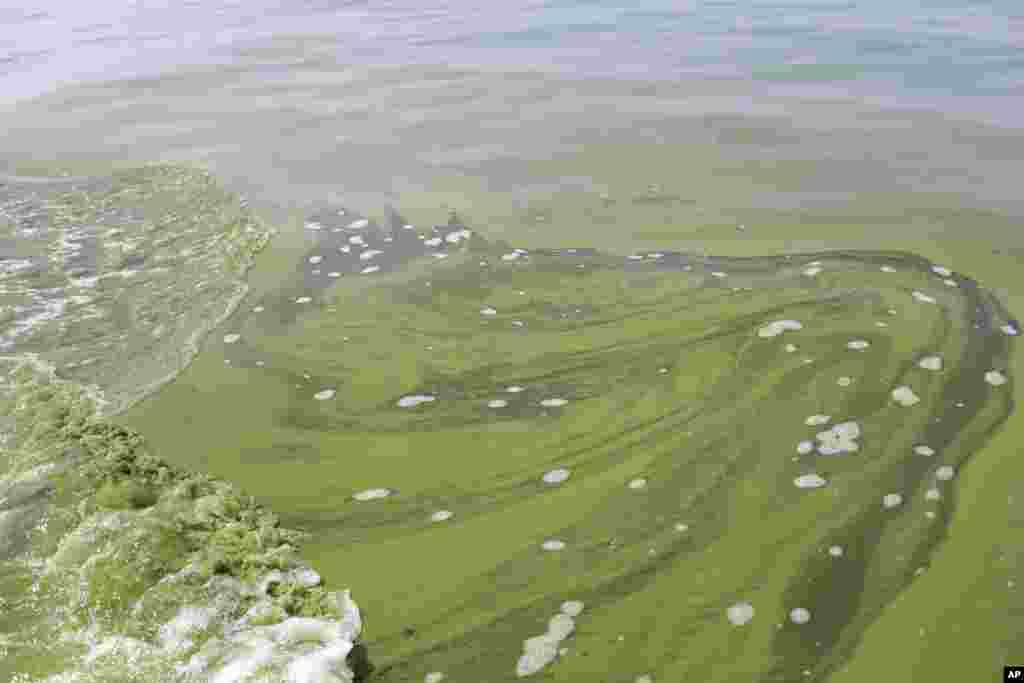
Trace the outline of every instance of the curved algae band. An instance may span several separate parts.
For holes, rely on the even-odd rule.
[[[680,681],[824,680],[846,663],[865,630],[928,565],[955,508],[955,477],[1012,411],[1010,385],[988,382],[991,371],[1006,372],[1017,321],[969,277],[942,271],[911,253],[841,252],[756,258],[720,258],[669,252],[617,256],[586,249],[534,250],[489,242],[461,222],[418,231],[396,216],[388,230],[327,210],[310,220],[320,241],[296,263],[293,276],[279,291],[244,303],[223,329],[233,339],[197,363],[150,403],[125,416],[165,450],[243,484],[295,525],[312,532],[306,556],[327,574],[343,571],[373,612],[372,647],[380,681],[410,680],[440,671],[457,680],[515,681],[517,656],[566,599],[589,606],[549,670],[559,680],[588,680],[596,675]],[[755,616],[736,627],[727,618],[731,606],[753,604]],[[359,250],[373,250],[381,271],[362,272]],[[160,427],[170,417],[190,424],[187,435]]]

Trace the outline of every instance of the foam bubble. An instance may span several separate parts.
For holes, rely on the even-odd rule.
[[[436,397],[431,395],[408,395],[400,398],[397,402],[397,406],[405,408],[414,407],[422,403],[434,401]]]
[[[568,400],[561,398],[550,398],[540,401],[540,405],[547,407],[560,407],[566,405],[568,402]]]
[[[952,466],[945,465],[938,468],[935,475],[938,480],[943,481],[947,481],[951,480],[954,476],[955,472]]]
[[[362,491],[353,495],[354,499],[360,501],[367,501],[379,499],[390,496],[392,492],[390,489],[382,488],[375,488]]]
[[[638,490],[646,487],[647,483],[647,480],[643,478],[637,478],[630,481],[628,485],[629,489]]]
[[[894,508],[900,506],[903,501],[902,495],[898,493],[891,493],[883,496],[883,506],[888,509]]]
[[[818,426],[827,424],[830,421],[831,417],[827,415],[816,414],[808,417],[805,421],[805,424],[809,426]]]
[[[910,407],[920,402],[920,398],[914,393],[910,387],[904,385],[896,388],[891,393],[892,397],[896,402],[905,407]]]
[[[361,270],[361,274],[368,274],[376,272],[380,270],[380,266],[375,265],[371,265],[366,267]]]
[[[927,295],[919,291],[916,290],[912,292],[912,297],[916,300],[923,303],[929,303],[933,304],[937,301],[932,297]]]
[[[559,551],[565,549],[565,544],[563,541],[556,539],[550,539],[543,542],[541,546],[543,550],[550,551]]]
[[[314,394],[314,398],[319,401],[328,400],[334,397],[336,393],[334,389],[324,389]]]
[[[818,488],[826,485],[827,481],[817,474],[812,473],[810,474],[802,475],[794,479],[794,483],[798,488],[805,489]]]
[[[810,611],[805,608],[796,608],[791,610],[789,616],[791,621],[795,624],[801,625],[809,622],[811,617]]]
[[[358,219],[348,224],[347,229],[361,229],[367,227],[369,224],[369,220],[365,219]]]
[[[791,320],[779,320],[768,324],[760,328],[757,335],[762,338],[768,338],[777,336],[788,330],[801,330],[803,327],[799,321]]]
[[[449,520],[453,517],[453,513],[448,510],[440,510],[433,513],[430,518],[432,522],[441,522]]]
[[[1008,379],[1003,373],[997,370],[991,370],[986,372],[984,378],[987,383],[993,386],[1000,386],[1007,383]]]
[[[747,624],[753,619],[755,612],[754,608],[749,602],[740,602],[730,607],[726,610],[727,618],[733,625],[739,626]]]
[[[231,333],[224,336],[222,341],[226,344],[232,344],[237,342],[241,338],[240,334],[235,333]]]
[[[942,369],[943,363],[942,358],[937,355],[933,355],[922,358],[918,363],[918,366],[923,369],[935,371],[938,371]]]
[[[495,399],[488,401],[487,406],[490,408],[502,408],[508,406],[508,401],[501,399]]]
[[[562,483],[570,477],[570,470],[563,468],[555,469],[548,472],[543,475],[542,479],[545,483],[554,484]]]
[[[871,345],[868,341],[860,339],[856,339],[858,340],[853,340],[847,343],[847,348],[854,350],[862,350],[866,349]]]

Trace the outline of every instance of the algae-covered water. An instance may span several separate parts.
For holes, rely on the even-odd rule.
[[[708,4],[515,3],[485,11],[454,4],[186,4],[102,3],[88,10],[0,8],[0,165],[0,679],[23,683],[190,682],[604,681],[626,683],[983,680],[1024,659],[1024,507],[1019,394],[1024,210],[1019,191],[1019,16],[1012,4],[904,2]]]

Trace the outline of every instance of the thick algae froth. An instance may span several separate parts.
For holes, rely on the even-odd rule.
[[[60,381],[26,363],[4,362],[5,415],[13,425],[3,444],[5,475],[0,482],[0,525],[5,543],[0,558],[0,579],[3,585],[3,657],[0,669],[17,681],[204,681],[283,680],[343,683],[354,680],[346,661],[361,627],[359,612],[346,593],[327,592],[317,574],[295,556],[299,533],[280,528],[277,518],[229,485],[176,469],[148,453],[141,436],[97,417],[94,402],[75,383]]]
[[[310,535],[306,556],[324,572],[344,574],[372,612],[371,648],[381,681],[423,680],[433,672],[458,680],[508,681],[542,670],[557,680],[648,677],[668,681],[823,680],[844,666],[868,626],[927,568],[956,506],[955,480],[1013,407],[1006,372],[1018,322],[971,278],[901,252],[831,252],[802,256],[726,259],[667,251],[616,256],[587,249],[538,250],[490,243],[458,222],[421,231],[395,217],[388,232],[340,212],[323,212],[306,226],[321,237],[280,291],[246,303],[226,322],[223,346],[202,357],[167,390],[126,416],[175,457],[237,481]],[[187,433],[167,429],[168,415],[191,426]],[[567,600],[586,606],[571,617],[559,609]],[[1016,646],[1008,641],[998,647],[1007,658]]]
[[[228,484],[185,471],[150,455],[140,434],[106,422],[103,416],[123,409],[173,377],[196,353],[198,340],[232,310],[248,289],[242,277],[272,233],[241,202],[200,169],[151,165],[101,178],[5,178],[0,190],[2,331],[4,412],[0,466],[0,674],[15,681],[197,681],[286,680],[344,683],[366,667],[362,649],[353,645],[361,630],[361,616],[346,592],[327,592],[319,576],[295,555],[301,534],[280,527],[276,517]]]

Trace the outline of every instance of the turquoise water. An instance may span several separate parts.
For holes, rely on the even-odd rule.
[[[315,36],[341,63],[353,65],[410,64],[535,69],[583,77],[615,77],[675,81],[691,79],[740,79],[759,92],[884,99],[888,104],[921,106],[1013,124],[1020,116],[1024,66],[1024,15],[1018,3],[1007,0],[976,2],[893,0],[774,2],[609,2],[525,1],[489,3],[395,0],[388,2],[191,2],[7,3],[0,10],[0,102],[42,94],[61,84],[159,73],[184,64],[222,64],[279,39]],[[287,75],[288,66],[268,60],[266,77]]]

